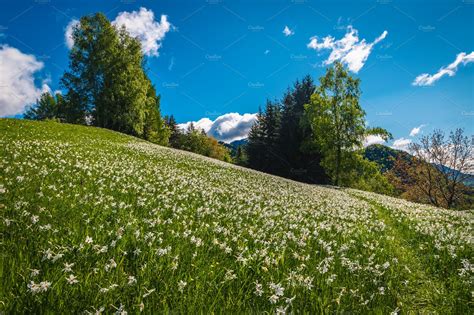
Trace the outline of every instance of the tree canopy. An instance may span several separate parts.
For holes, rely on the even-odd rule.
[[[74,43],[69,55],[69,70],[65,72],[61,81],[63,86],[66,90],[65,98],[67,109],[64,119],[66,122],[88,124],[111,129],[144,138],[150,141],[162,144],[167,144],[168,132],[160,115],[160,99],[145,71],[144,66],[145,62],[140,43],[136,38],[131,37],[124,27],[117,29],[101,12],[93,15],[82,17],[72,32],[72,36]]]
[[[314,146],[320,151],[323,157],[321,164],[329,175],[334,185],[350,186],[357,176],[350,175],[352,171],[363,168],[367,171],[373,168],[364,165],[371,162],[360,158],[358,150],[362,148],[363,141],[368,134],[377,134],[386,139],[392,137],[387,131],[381,128],[366,128],[365,113],[358,102],[361,94],[359,80],[352,77],[340,62],[336,62],[333,66],[329,67],[325,75],[320,78],[320,84],[312,95],[309,103],[305,107],[305,112],[308,122],[311,127]]]

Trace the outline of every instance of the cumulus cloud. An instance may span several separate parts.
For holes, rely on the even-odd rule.
[[[283,34],[287,37],[294,35],[294,31],[292,30],[287,26],[286,25],[283,31]]]
[[[203,118],[197,121],[192,121],[180,124],[178,124],[178,127],[183,130],[187,130],[189,126],[191,123],[193,124],[195,128],[204,130],[207,133],[210,129],[213,123],[213,121],[208,118]]]
[[[242,115],[238,113],[227,113],[212,120],[208,118],[203,118],[197,121],[193,122],[194,126],[204,130],[208,135],[225,142],[230,143],[230,142],[243,139],[247,137],[250,130],[257,118],[257,114],[251,114],[247,113]],[[186,130],[191,122],[189,122],[177,125],[182,129]]]
[[[412,85],[417,86],[430,86],[440,79],[444,76],[448,76],[451,77],[455,75],[458,69],[458,65],[465,65],[469,63],[474,62],[474,51],[469,54],[464,53],[466,52],[459,53],[456,57],[455,61],[447,66],[440,68],[438,72],[432,75],[428,74],[429,73],[424,73],[416,77],[412,84]]]
[[[382,144],[386,142],[380,135],[368,135],[365,139],[363,143],[364,147],[366,147],[375,144]]]
[[[42,86],[37,87],[35,83],[35,73],[41,70],[44,66],[43,62],[37,60],[35,56],[26,54],[15,48],[7,45],[0,45],[0,116],[10,116],[19,114],[23,112],[26,106],[31,105],[36,102],[42,92],[51,91],[46,81],[43,81]]]
[[[75,26],[79,24],[79,20],[75,19],[74,19],[70,21],[66,27],[65,32],[65,42],[66,46],[70,49],[73,47],[74,43],[74,41],[72,37],[73,30]]]
[[[118,27],[125,26],[131,36],[138,38],[141,43],[144,54],[151,56],[158,56],[159,52],[158,51],[167,32],[169,32],[172,26],[166,15],[161,15],[160,22],[155,21],[154,11],[141,7],[139,11],[125,12],[121,12],[112,23]]]
[[[367,43],[365,39],[360,40],[359,38],[358,31],[351,26],[347,26],[347,31],[344,37],[338,40],[331,36],[327,36],[321,39],[315,36],[310,38],[310,42],[306,46],[317,51],[326,50],[332,50],[327,60],[323,61],[326,65],[331,64],[336,61],[340,61],[348,67],[350,71],[357,73],[364,65],[374,46],[385,38],[389,32],[385,31],[371,43]]]
[[[125,26],[130,35],[137,38],[140,42],[142,46],[142,50],[145,55],[152,56],[159,56],[159,51],[166,34],[173,28],[166,15],[161,15],[159,22],[155,20],[154,11],[141,7],[138,11],[126,12],[120,12],[112,23],[115,26],[119,28]],[[79,23],[79,21],[73,18],[68,24],[65,31],[65,43],[70,50],[74,44],[72,36],[73,27]]]
[[[419,134],[422,128],[426,126],[426,125],[423,124],[417,127],[414,127],[410,132],[410,136],[413,137]]]
[[[411,139],[407,139],[402,137],[402,138],[397,139],[393,142],[392,147],[392,148],[405,151],[408,151],[409,146],[412,142],[412,140]]]

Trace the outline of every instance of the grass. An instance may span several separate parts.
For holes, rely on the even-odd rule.
[[[153,145],[135,138],[102,129],[49,122],[31,122],[2,118],[0,125],[0,313],[142,312],[149,313],[380,313],[473,313],[473,237],[474,215],[472,211],[453,212],[360,191],[336,189],[303,184],[249,170],[189,153]]]

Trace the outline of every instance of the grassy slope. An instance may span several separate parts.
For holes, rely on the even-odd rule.
[[[403,312],[473,313],[473,233],[474,217],[472,212],[456,213],[368,193],[306,185],[244,169],[191,154],[157,146],[117,133],[101,129],[52,123],[0,120],[0,312],[94,312],[103,308],[105,312],[124,310],[134,313],[142,309],[146,312],[195,312],[302,311],[314,313],[327,313],[349,311],[382,313]],[[45,292],[33,293],[41,282],[45,285]],[[71,284],[66,280],[72,274],[79,282]]]

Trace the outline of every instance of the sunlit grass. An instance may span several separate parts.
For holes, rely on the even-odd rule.
[[[30,122],[0,119],[0,214],[1,218],[0,311],[11,313],[145,312],[150,313],[299,312],[318,313],[346,312],[408,312],[469,313],[473,311],[473,212],[458,213],[410,203],[373,194],[306,185],[248,170],[192,154],[161,147],[107,130],[53,123]]]

